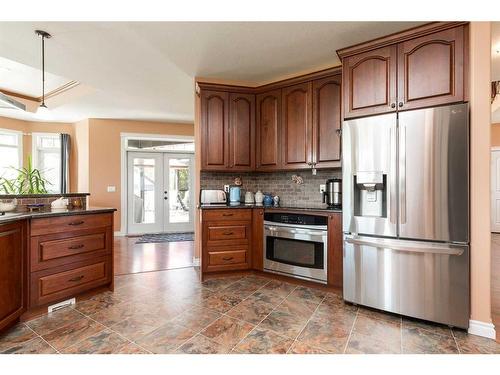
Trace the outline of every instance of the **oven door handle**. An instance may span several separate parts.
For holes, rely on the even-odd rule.
[[[296,234],[312,235],[317,236],[322,236],[326,235],[327,231],[319,230],[296,229],[285,227],[267,226],[266,224],[265,228],[271,232],[282,232]]]

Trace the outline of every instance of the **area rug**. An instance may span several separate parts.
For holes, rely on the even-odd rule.
[[[169,242],[194,241],[194,232],[186,232],[184,233],[164,233],[146,234],[141,236],[136,242],[136,244],[145,243],[158,243]]]

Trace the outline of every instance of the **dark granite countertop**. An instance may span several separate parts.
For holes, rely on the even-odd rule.
[[[0,216],[0,224],[19,220],[61,216],[81,215],[98,213],[113,212],[117,210],[115,208],[93,207],[88,207],[84,209],[76,209],[54,210],[49,210],[30,212],[26,211],[20,212],[6,212],[4,216]]]
[[[294,206],[290,205],[288,206],[268,206],[252,204],[245,204],[243,203],[238,205],[216,204],[203,204],[198,207],[201,209],[246,209],[263,208],[270,211],[276,210],[277,211],[284,211],[288,210],[293,211],[328,212],[342,212],[342,209],[332,209],[325,206],[310,207],[304,206]]]
[[[51,198],[66,197],[68,198],[73,197],[88,196],[91,194],[89,193],[59,193],[55,194],[49,193],[51,194],[23,194],[19,195],[15,194],[0,194],[0,199],[11,199],[18,198],[16,199],[41,198]]]

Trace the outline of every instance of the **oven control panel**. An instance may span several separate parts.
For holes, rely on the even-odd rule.
[[[327,217],[323,216],[309,215],[298,214],[276,213],[264,213],[264,219],[271,222],[287,224],[306,225],[327,225]]]

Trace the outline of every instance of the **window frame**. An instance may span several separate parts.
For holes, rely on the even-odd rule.
[[[18,156],[19,164],[16,168],[21,168],[24,166],[23,147],[24,138],[24,133],[21,131],[3,128],[0,128],[0,134],[2,134],[15,135],[18,143],[17,146],[5,145],[2,144],[1,147],[6,147],[17,148],[18,152]]]
[[[40,162],[38,152],[39,151],[38,144],[38,139],[41,137],[54,137],[52,138],[58,137],[60,140],[60,133],[58,132],[32,132],[31,134],[31,138],[32,142],[31,149],[32,162],[33,168],[35,168],[40,169],[39,162]],[[60,192],[60,187],[57,187],[59,191],[54,193],[55,194],[59,194]],[[60,144],[59,150],[61,149],[61,145]]]

